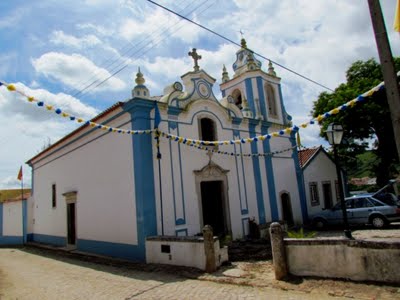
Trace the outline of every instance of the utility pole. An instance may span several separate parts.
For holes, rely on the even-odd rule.
[[[382,71],[385,84],[385,88],[389,107],[391,113],[391,117],[394,135],[398,156],[400,161],[400,97],[399,86],[397,82],[397,77],[394,65],[394,63],[385,25],[379,0],[368,0],[369,8],[376,42]]]

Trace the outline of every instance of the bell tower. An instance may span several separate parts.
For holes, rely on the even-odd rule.
[[[262,63],[255,57],[254,52],[247,47],[246,39],[241,38],[241,47],[236,53],[236,59],[232,66],[234,73],[231,79],[225,67],[223,67],[222,80],[220,87],[223,97],[230,96],[234,99],[234,103],[242,110],[244,117],[251,118],[281,125],[286,125],[290,122],[291,118],[286,112],[283,102],[281,90],[281,79],[277,76],[271,61],[269,61],[267,73],[261,69]]]

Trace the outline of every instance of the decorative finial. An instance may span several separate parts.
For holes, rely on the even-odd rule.
[[[272,60],[269,60],[268,69],[268,73],[269,75],[276,76],[276,71],[275,73],[273,65],[271,61]]]
[[[223,83],[229,81],[230,79],[227,71],[225,65],[223,65],[222,80]]]
[[[243,37],[241,40],[241,45],[242,49],[246,49],[247,47],[246,41]]]
[[[199,71],[198,60],[200,60],[202,57],[201,56],[197,54],[196,49],[197,48],[193,48],[191,52],[188,52],[188,55],[192,57],[194,61],[194,70],[195,72]]]
[[[143,85],[145,83],[145,79],[144,79],[143,75],[140,70],[140,66],[138,69],[138,74],[137,72],[135,81],[137,85]]]

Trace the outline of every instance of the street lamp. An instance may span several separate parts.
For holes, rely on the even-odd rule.
[[[344,225],[345,227],[344,234],[348,239],[353,239],[349,227],[346,208],[343,189],[343,185],[338,158],[336,146],[341,144],[342,139],[344,131],[342,125],[332,123],[328,125],[326,132],[328,141],[333,148],[334,154],[334,158],[336,167],[336,171],[338,180],[338,187],[341,205],[343,216]]]

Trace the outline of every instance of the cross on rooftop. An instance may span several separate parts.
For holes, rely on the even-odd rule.
[[[202,57],[201,56],[197,54],[196,49],[197,48],[193,48],[191,52],[188,53],[188,55],[192,57],[194,61],[194,69],[195,71],[199,71],[198,60],[200,60]]]

